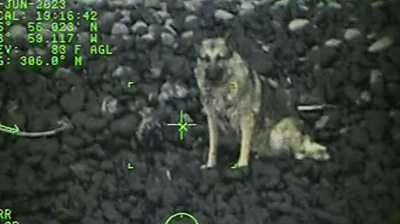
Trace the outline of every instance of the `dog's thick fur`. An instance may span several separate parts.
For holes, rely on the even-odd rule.
[[[236,165],[240,167],[248,166],[250,150],[254,150],[262,155],[279,154],[283,152],[287,153],[291,152],[299,159],[310,157],[316,159],[329,159],[325,147],[310,140],[308,135],[303,134],[303,124],[297,117],[294,109],[285,98],[284,91],[264,84],[259,75],[252,71],[240,55],[229,48],[224,38],[212,38],[203,40],[198,49],[199,57],[194,71],[201,94],[201,99],[206,113],[209,133],[209,149],[207,162],[201,167],[206,168],[214,167],[217,162],[217,150],[219,142],[219,133],[231,135],[232,139],[236,136],[240,137],[240,155]],[[229,130],[234,130],[230,134]]]

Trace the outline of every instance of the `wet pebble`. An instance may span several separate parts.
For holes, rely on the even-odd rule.
[[[135,23],[131,28],[131,29],[135,34],[139,35],[143,35],[147,32],[148,28],[147,24],[143,21],[140,20],[136,22]]]
[[[220,20],[225,21],[230,20],[234,18],[234,15],[231,13],[227,11],[222,9],[219,9],[215,11],[214,16],[217,20]]]
[[[289,30],[293,31],[297,31],[302,29],[310,23],[308,19],[296,18],[298,19],[295,19],[291,21],[290,22],[288,26]]]
[[[385,50],[391,46],[392,46],[393,42],[392,38],[388,36],[385,36],[380,38],[370,45],[368,49],[369,52],[374,53],[380,52]]]
[[[352,40],[359,37],[362,34],[360,30],[356,28],[349,28],[345,30],[344,36],[345,40]]]
[[[129,34],[129,29],[125,24],[121,23],[115,23],[112,28],[111,34],[114,35],[125,35]]]

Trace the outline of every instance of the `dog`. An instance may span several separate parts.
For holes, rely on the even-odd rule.
[[[268,85],[249,65],[238,52],[234,51],[229,47],[224,37],[204,39],[197,48],[198,56],[197,63],[194,72],[200,92],[200,97],[207,119],[209,138],[209,146],[206,163],[201,168],[211,168],[217,165],[217,149],[220,142],[219,133],[231,135],[231,139],[240,139],[240,154],[235,166],[240,168],[249,166],[250,151],[254,150],[260,155],[278,155],[291,153],[298,159],[311,158],[319,160],[326,160],[330,158],[325,147],[311,140],[310,136],[304,133],[304,124],[296,114],[295,107],[289,103],[287,95],[284,90]]]

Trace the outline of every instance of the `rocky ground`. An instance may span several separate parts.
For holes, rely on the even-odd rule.
[[[81,0],[70,6],[73,10],[83,11],[89,9],[97,9],[103,42],[112,45],[114,54],[107,57],[87,57],[84,68],[74,68],[69,62],[60,68],[31,70],[7,66],[0,71],[0,120],[2,124],[17,124],[24,131],[41,131],[55,128],[60,119],[68,120],[74,127],[45,138],[33,138],[0,134],[0,208],[13,208],[13,215],[20,223],[45,224],[78,223],[92,224],[113,223],[126,224],[134,223],[149,224],[164,223],[169,216],[180,211],[188,212],[197,218],[201,224],[312,224],[355,224],[400,224],[400,150],[400,107],[399,44],[400,4],[395,1],[343,1],[339,3],[331,1],[294,1],[287,0],[221,1],[129,0],[97,1]],[[236,48],[260,74],[293,92],[298,104],[328,104],[334,106],[321,110],[301,113],[318,141],[328,146],[332,158],[329,162],[297,161],[291,158],[252,159],[248,175],[238,175],[228,167],[237,157],[235,150],[221,151],[219,169],[201,171],[199,167],[204,162],[208,136],[205,117],[198,99],[199,94],[192,70],[196,59],[194,45],[205,36],[222,35],[233,32]],[[177,122],[180,110],[187,112],[189,121],[199,125],[190,129],[184,141],[180,141],[175,128],[165,124]],[[24,46],[24,28],[17,24],[11,28],[17,45]],[[76,31],[79,35],[78,43],[86,43],[88,38],[87,27],[82,26]],[[126,82],[136,82],[132,88],[128,88]],[[132,171],[126,167],[129,162],[135,166]],[[31,52],[36,49],[26,46],[26,51]]]

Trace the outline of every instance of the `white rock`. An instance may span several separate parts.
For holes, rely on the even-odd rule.
[[[352,40],[358,37],[362,34],[360,30],[356,28],[349,28],[345,30],[344,36],[345,40]]]
[[[189,15],[185,17],[184,23],[190,23],[194,21],[197,21],[198,19],[199,18],[195,15]]]
[[[144,6],[147,8],[156,8],[160,7],[160,0],[145,0],[144,2]]]
[[[169,33],[165,32],[164,31],[161,35],[161,40],[163,44],[167,46],[171,46],[175,43],[175,39],[174,36]]]
[[[386,49],[392,45],[393,43],[392,37],[386,36],[384,37],[383,37],[374,42],[368,49],[369,52],[373,53],[380,52]]]
[[[149,42],[153,42],[155,39],[154,35],[150,33],[146,33],[148,34],[145,34],[142,36],[141,37],[142,40]]]
[[[165,20],[164,26],[169,32],[175,36],[179,35],[178,34],[175,30],[174,27],[176,27],[175,22],[172,18],[169,18]]]
[[[118,100],[115,98],[111,96],[107,96],[102,100],[101,110],[103,114],[113,114],[117,111],[118,105]]]
[[[299,19],[295,19],[290,22],[288,26],[290,31],[296,31],[302,29],[307,25],[309,24],[309,20],[305,19],[303,19],[297,18]]]
[[[194,15],[189,15],[185,17],[184,21],[184,25],[185,29],[192,29],[196,27],[198,23],[198,17]]]
[[[378,8],[384,6],[385,2],[383,1],[375,1],[371,3],[371,7],[374,8]]]
[[[367,35],[367,39],[372,39],[376,37],[377,35],[377,33],[373,32]]]
[[[132,31],[136,34],[142,34],[146,33],[148,28],[147,24],[143,21],[140,20],[138,21],[133,25],[131,29],[132,29]]]
[[[182,34],[182,39],[189,40],[193,39],[194,35],[194,32],[190,30],[191,31],[186,31],[183,33]]]
[[[27,31],[26,27],[23,26],[18,24],[15,24],[14,26],[13,24],[9,30],[9,32],[14,39],[24,39],[27,35]]]
[[[333,38],[331,39],[330,39],[325,42],[325,46],[330,47],[335,47],[339,46],[342,42],[342,41],[338,39]]]
[[[112,77],[115,78],[125,76],[131,74],[132,74],[132,68],[131,68],[128,66],[118,66],[112,74]]]
[[[325,116],[322,116],[319,120],[315,122],[315,128],[317,129],[321,129],[325,128],[329,120],[329,116],[327,115],[323,115]]]
[[[111,33],[114,35],[124,35],[129,34],[129,29],[125,24],[121,23],[118,22],[113,25]]]
[[[384,91],[384,80],[383,75],[381,71],[377,69],[372,69],[370,75],[370,87],[372,92],[377,95],[382,95]]]
[[[247,15],[255,10],[255,7],[253,3],[249,2],[245,1],[247,2],[242,2],[242,3],[239,8],[239,14],[242,15]]]
[[[123,23],[127,24],[131,24],[132,20],[131,22],[131,10],[124,10],[126,9],[120,11],[120,12],[123,17],[123,18],[120,19],[120,22]]]
[[[330,2],[327,4],[328,8],[337,9],[341,9],[342,7],[339,3],[335,2]]]
[[[289,0],[280,0],[274,3],[275,8],[277,6],[287,6],[289,2]]]
[[[224,20],[224,21],[233,19],[234,17],[235,16],[231,13],[225,10],[219,9],[217,10],[216,10],[214,15],[217,20]]]
[[[367,103],[371,101],[371,96],[370,92],[366,91],[364,91],[360,94],[360,98],[362,101]]]

